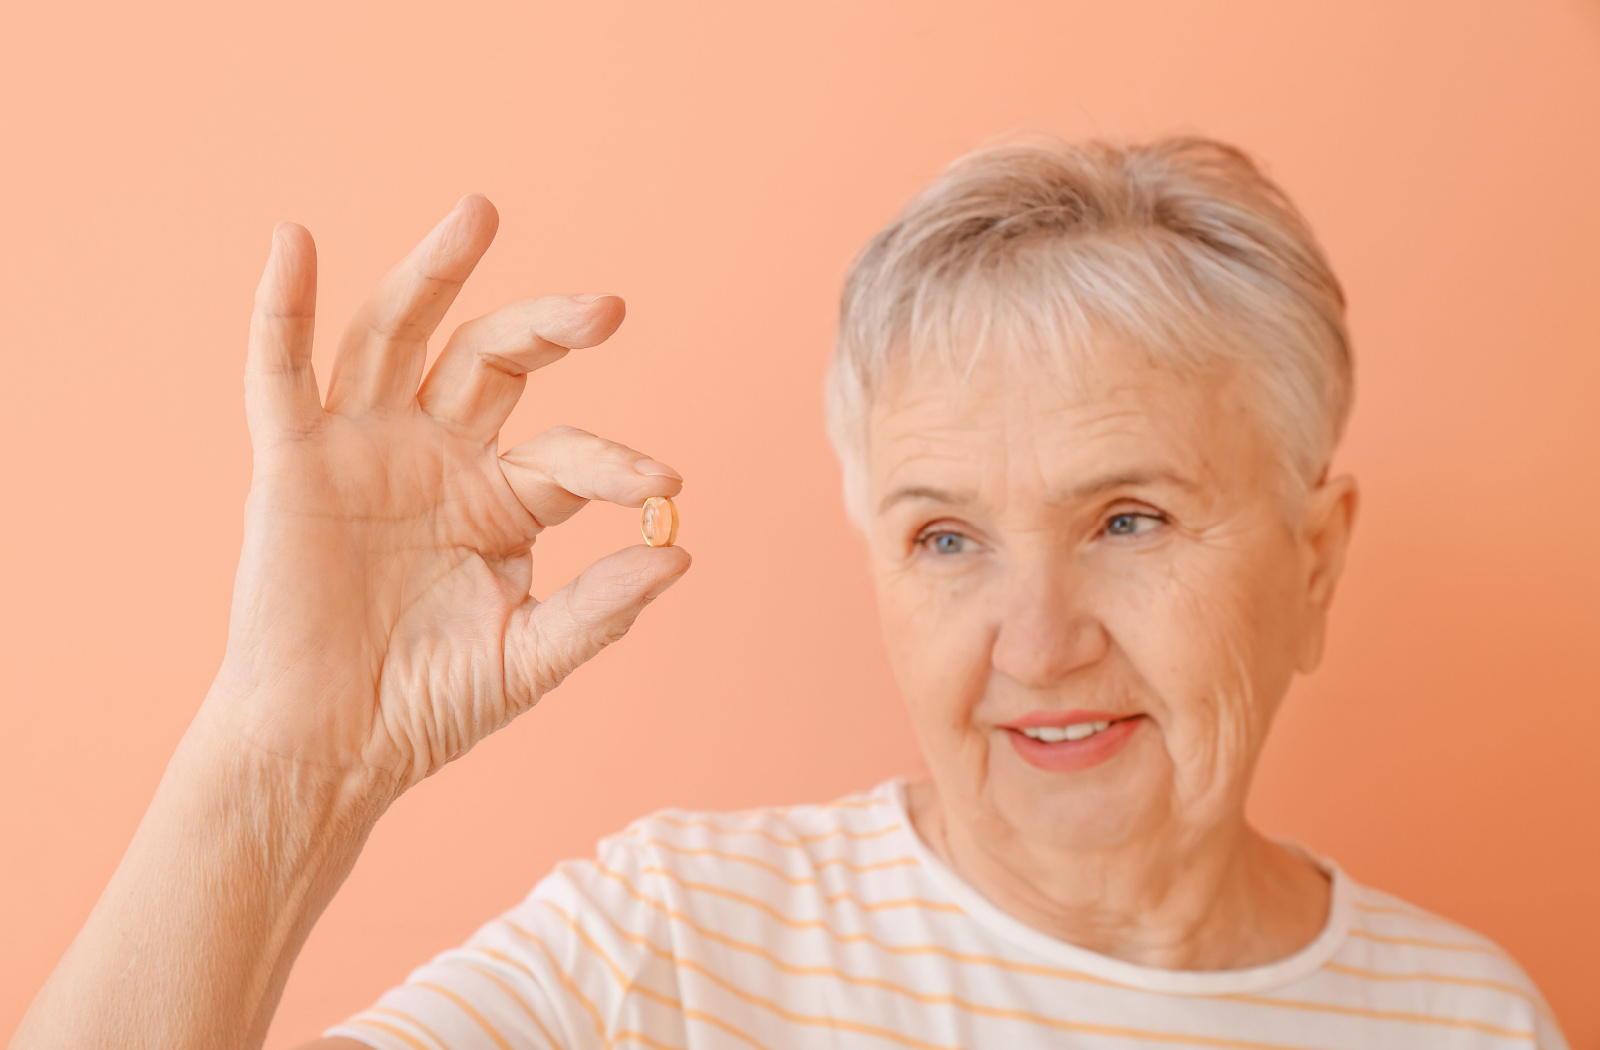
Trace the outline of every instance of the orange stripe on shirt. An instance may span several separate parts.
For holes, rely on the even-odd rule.
[[[1265,996],[1235,994],[1217,997],[1228,1000],[1266,1006],[1283,1007],[1301,1011],[1330,1013],[1374,1019],[1480,1031],[1495,1036],[1532,1042],[1536,1033],[1529,1030],[1510,1029],[1474,1020],[1387,1010],[1296,1000],[1286,1000]]]
[[[995,1009],[947,995],[924,993],[884,979],[854,976],[829,966],[802,966],[786,962],[760,946],[707,929],[680,912],[656,901],[632,886],[623,876],[617,875],[617,879],[631,896],[653,906],[707,938],[759,957],[783,972],[798,976],[815,976],[887,991],[927,1005],[947,1005],[987,1015],[1052,1023],[1052,1019],[1017,1011],[994,1013]],[[1416,1013],[1336,1006],[1310,1001],[1246,995],[1216,997],[1280,1009],[1341,1013],[1403,1023],[1415,1023],[1467,1028],[1507,1038],[1530,1039],[1533,1033],[1472,1021]],[[1037,975],[1066,978],[1117,987],[1113,982],[1070,971],[1038,967],[1031,970]],[[602,915],[622,939],[654,948],[647,939],[623,929],[610,915]],[[982,962],[1013,970],[1018,966],[996,959],[978,957]],[[556,910],[561,910],[549,901],[538,901]]]
[[[766,1046],[749,1035],[718,1017],[705,1011],[694,1009],[684,1010],[685,1018],[708,1024],[730,1034],[754,1047],[758,1050],[770,1050]]]
[[[413,985],[436,993],[447,998],[477,1023],[484,1032],[490,1036],[500,1050],[515,1050],[512,1046],[480,1011],[464,998],[454,991],[437,984],[425,981],[416,981]]]
[[[1173,1033],[1065,1020],[1013,1009],[987,1006],[970,1002],[948,994],[918,993],[905,989],[905,994],[927,1005],[947,1005],[972,1014],[1025,1023],[1065,1031],[1174,1044],[1214,1047],[1233,1047],[1242,1050],[1305,1050],[1301,1047],[1245,1041],[1187,1033]],[[656,945],[643,935],[626,930],[609,916],[602,915],[618,936],[645,949],[680,968],[698,972],[736,997],[767,1010],[792,1023],[813,1027],[822,1027],[876,1037],[918,1050],[958,1050],[944,1044],[932,1043],[879,1026],[832,1017],[796,1013],[773,1001],[742,989],[704,965]],[[554,902],[541,900],[536,902],[556,913],[582,941],[598,953],[603,954],[579,921]],[[849,981],[848,975],[835,973],[839,977]]]
[[[551,949],[536,935],[528,934],[528,939],[544,953],[561,983],[589,1015],[602,1042],[608,1042],[604,1023],[597,1005],[581,991],[571,977],[562,969]]]
[[[545,953],[557,970],[565,986],[577,996],[599,1026],[599,1014],[593,1003],[582,996],[567,976],[556,964],[549,950],[536,935],[523,929],[509,920],[504,920],[506,925],[520,936],[538,945]],[[486,946],[475,946],[469,950],[489,956],[517,969],[537,983],[539,978],[527,967],[511,956]],[[649,998],[673,1009],[683,1009],[680,1000],[639,988]],[[552,1046],[561,1046],[560,1042],[551,1035],[533,1011],[524,1004]],[[620,979],[620,970],[614,970],[612,974]],[[628,982],[624,988],[638,987]],[[602,962],[609,961],[602,955]]]
[[[1537,1002],[1536,998],[1527,991],[1514,985],[1488,979],[1422,972],[1408,973],[1388,973],[1359,968],[1337,963],[1330,962],[1323,965],[1324,970],[1371,981],[1388,982],[1413,981],[1483,988],[1500,991],[1531,1003]]]
[[[818,811],[825,811],[837,809],[863,809],[892,804],[889,799],[877,797],[846,796],[828,803],[756,807],[738,810],[726,811],[725,815],[739,817],[761,817],[770,816],[783,817],[801,810]]]
[[[791,920],[759,901],[751,900],[752,904],[766,911],[781,923],[791,928],[819,930],[840,944],[867,944],[888,954],[907,956],[933,955],[964,964],[988,966],[1010,972],[1121,987],[1114,982],[1080,972],[1036,964],[1019,963],[992,956],[966,952],[930,944],[894,945],[866,933],[841,933],[820,920]],[[707,936],[725,940],[729,946],[757,952],[761,950],[713,931],[694,922],[688,915],[657,900],[636,887],[622,874],[597,861],[586,862],[604,877],[617,883],[628,895]],[[671,880],[682,883],[674,874],[666,873]]]
[[[1371,905],[1357,900],[1350,903],[1354,909],[1373,914],[1396,915],[1421,921],[1441,924],[1454,925],[1447,920],[1430,914],[1420,909],[1406,906],[1391,906]]]
[[[822,919],[792,919],[764,900],[711,883],[686,880],[670,869],[658,866],[646,866],[639,869],[640,874],[664,876],[685,889],[735,901],[764,912],[782,924],[795,929],[829,929]],[[964,914],[959,905],[905,899],[901,900],[863,904],[856,902],[860,910],[868,912],[926,905],[927,910],[955,914]],[[616,878],[620,875],[599,861],[581,862],[599,871],[607,877]],[[854,902],[854,898],[843,894],[823,899],[825,903]]]
[[[635,991],[651,1000],[675,1010],[684,1010],[680,999],[652,989],[633,980],[611,959],[609,955],[582,930],[578,930],[578,935],[585,945],[611,973],[623,997]],[[543,945],[537,935],[508,920],[503,920],[506,926],[521,937]]]
[[[370,1028],[388,1033],[400,1039],[415,1050],[434,1050],[400,1028],[372,1018],[358,1016],[345,1023],[353,1026]],[[444,1043],[439,1043],[439,1047],[445,1047]]]
[[[514,988],[488,969],[471,963],[464,964],[494,983],[525,1012],[551,1047],[559,1047],[559,1043],[549,1031],[532,1006]],[[532,972],[519,965],[518,968],[533,978]],[[494,953],[499,955],[504,953]]]
[[[812,807],[805,807],[824,811],[844,809],[866,809],[889,805],[891,800],[879,797],[853,798],[848,797]],[[803,807],[793,807],[797,809]]]
[[[702,974],[737,997],[766,1008],[788,1020],[800,1019],[796,1023],[819,1025],[863,1034],[880,1035],[893,1041],[922,1050],[958,1050],[941,1044],[933,1044],[903,1036],[886,1029],[828,1018],[816,1018],[809,1015],[795,1015],[776,1004],[738,988],[705,967],[692,960],[680,957],[653,944],[647,937],[624,930],[607,917],[608,922],[622,938],[645,948],[652,953],[673,963],[675,967],[686,968]],[[611,965],[603,952],[577,919],[553,901],[540,900],[535,902],[555,912],[573,931],[577,937]]]
[[[1414,981],[1494,990],[1510,995],[1530,1004],[1540,1015],[1553,1025],[1557,1024],[1553,1014],[1541,998],[1523,988],[1502,982],[1481,978],[1422,972],[1408,973],[1386,973],[1330,962],[1323,965],[1325,971],[1378,982]]]
[[[964,915],[965,911],[962,907],[952,902],[941,902],[912,897],[869,902],[860,900],[850,893],[842,892],[823,897],[823,904],[828,905],[847,903],[866,913],[914,908],[926,911],[960,915]]]
[[[758,857],[728,852],[708,847],[681,847],[662,840],[646,838],[640,845],[646,848],[655,848],[681,856],[707,857],[746,864],[766,870],[792,886],[817,885],[818,879],[814,876],[792,874],[777,865]],[[838,866],[858,874],[903,867],[913,867],[922,863],[914,855],[866,864],[856,864],[844,858],[828,858],[814,865],[817,870]]]
[[[613,1034],[613,1046],[628,1042],[634,1042],[639,1043],[654,1050],[681,1050],[681,1048],[674,1047],[660,1042],[644,1032],[632,1029],[626,1029]]]
[[[423,1032],[440,1047],[449,1050],[448,1046],[442,1038],[435,1032],[416,1018],[402,1011],[387,1007],[377,1006],[370,1009],[367,1013],[381,1013],[405,1021]]]
[[[797,835],[792,838],[776,835],[762,828],[752,827],[725,827],[708,818],[692,819],[678,818],[663,814],[658,814],[648,819],[684,829],[707,828],[723,834],[745,834],[758,836],[786,848],[796,848],[840,838],[855,840],[870,840],[901,831],[901,826],[897,823],[880,828],[863,831],[843,829],[811,835]],[[625,833],[625,837],[644,833],[637,825]]]
[[[885,979],[852,975],[829,966],[802,966],[785,962],[763,948],[718,936],[720,940],[764,958],[779,971],[799,976],[819,976],[849,984],[892,992],[924,1005],[946,1005],[980,1014],[1050,1024],[1054,1019],[1041,1015],[984,1006],[947,993],[925,993]],[[676,952],[657,946],[645,935],[625,929],[610,915],[602,913],[602,917],[619,938],[642,947],[672,964],[699,972],[721,983],[721,978],[703,965]],[[553,901],[540,900],[535,903],[551,909],[587,944],[600,955],[604,953],[576,919]]]
[[[1424,939],[1382,935],[1351,927],[1347,935],[1386,944],[1412,946],[1449,951],[1474,952],[1502,956],[1504,951],[1493,945],[1435,941]]]
[[[666,876],[687,890],[701,892],[746,904],[766,912],[782,922],[795,928],[810,928],[799,924],[818,923],[822,920],[791,920],[770,904],[758,898],[711,883],[687,880],[667,868],[656,866],[642,866],[638,873],[645,875],[657,874]],[[960,915],[966,913],[959,905],[947,902],[930,901],[918,898],[902,898],[873,902],[862,902],[846,892],[823,897],[822,903],[829,905],[844,903],[851,903],[860,911],[869,913],[883,911],[916,908],[926,911]],[[597,861],[591,861],[597,867],[603,866]]]
[[[651,989],[626,977],[622,969],[589,934],[584,928],[555,903],[541,900],[537,902],[554,910],[573,930],[585,947],[598,958],[618,982],[622,996],[635,991],[646,997],[681,1011],[685,1018],[706,1021],[736,1036],[760,1050],[768,1050],[753,1038],[716,1017],[700,1010],[684,1007],[680,1000]],[[519,935],[542,945],[538,936],[505,919],[506,925]]]

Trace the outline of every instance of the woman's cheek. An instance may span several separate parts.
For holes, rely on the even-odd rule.
[[[992,636],[983,623],[981,595],[976,593],[971,580],[910,568],[884,574],[879,581],[879,605],[884,637],[897,679],[914,713],[940,723],[960,722],[984,695]]]
[[[1100,581],[1097,613],[1124,665],[1135,679],[1129,686],[1151,708],[1148,712],[1169,738],[1186,733],[1196,715],[1205,720],[1209,704],[1204,699],[1232,661],[1219,648],[1224,648],[1227,627],[1234,619],[1232,608],[1213,602],[1204,588],[1185,578],[1182,566],[1152,560],[1142,565],[1122,569],[1114,578]]]
[[[1149,590],[1136,615],[1141,629],[1126,635],[1129,660],[1144,679],[1159,709],[1155,712],[1181,791],[1197,805],[1202,798],[1231,799],[1240,771],[1250,768],[1250,755],[1258,748],[1261,728],[1258,709],[1261,617],[1252,616],[1248,581],[1218,565],[1198,561],[1185,572],[1173,572],[1160,587]]]

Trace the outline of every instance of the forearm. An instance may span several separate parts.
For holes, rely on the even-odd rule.
[[[372,826],[392,796],[387,786],[244,750],[199,723],[183,739],[120,866],[86,924],[31,1007],[12,1043],[13,1050],[104,1047],[216,1050],[260,1046],[295,956],[313,925],[354,863]]]

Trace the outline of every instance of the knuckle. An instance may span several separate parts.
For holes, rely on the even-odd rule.
[[[586,611],[594,624],[617,617],[619,613],[625,612],[649,586],[654,576],[643,569],[632,569],[606,575],[587,582],[589,586],[579,587],[579,596],[587,607]]]
[[[492,313],[465,321],[454,329],[446,346],[453,344],[472,346],[493,338],[495,331],[498,326],[496,315]]]

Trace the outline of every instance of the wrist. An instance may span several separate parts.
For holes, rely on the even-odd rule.
[[[86,925],[35,1002],[13,1045],[44,1048],[95,1045],[177,1048],[259,1047],[291,966],[312,927],[353,866],[372,827],[394,797],[390,779],[371,773],[343,770],[262,749],[224,732],[203,712],[182,739],[126,854]]]
[[[373,826],[400,793],[391,778],[375,770],[345,768],[300,755],[264,748],[248,738],[216,724],[203,709],[177,746],[147,816],[189,838],[197,847],[258,853],[249,861],[255,874],[289,892],[291,883],[315,884],[331,880],[335,889],[355,860]],[[197,835],[200,828],[207,829],[204,846]],[[231,858],[217,857],[218,863],[232,863]]]
[[[371,728],[345,714],[371,702],[370,698],[335,695],[306,683],[280,683],[276,690],[240,682],[223,667],[174,754],[174,766],[182,762],[185,774],[215,779],[219,787],[235,791],[260,792],[286,807],[285,818],[375,821],[410,784],[398,771],[369,760]]]

